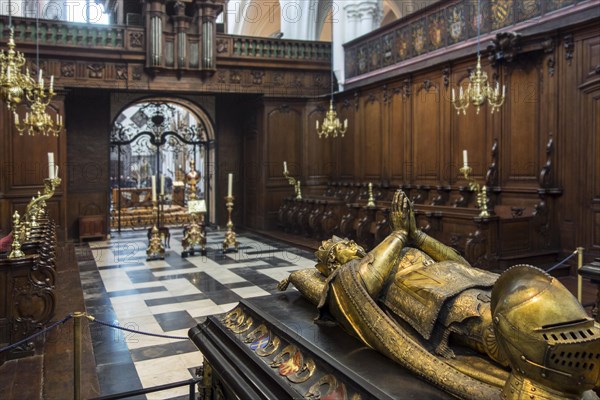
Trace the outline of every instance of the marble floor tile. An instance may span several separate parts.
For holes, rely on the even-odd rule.
[[[276,284],[294,270],[315,265],[311,253],[250,235],[238,236],[239,252],[222,253],[223,232],[208,232],[207,256],[181,257],[181,230],[172,230],[171,245],[164,260],[146,261],[147,240],[145,231],[114,234],[111,240],[89,243],[94,260],[81,261],[81,276],[87,311],[99,320],[133,331],[118,330],[98,324],[92,325],[91,330],[98,371],[103,395],[111,393],[190,379],[203,360],[202,355],[188,338],[188,331],[206,316],[225,313],[234,308],[241,299],[277,293]],[[150,399],[177,399],[188,394],[188,386],[138,397]],[[149,336],[142,333],[161,335],[168,337]]]

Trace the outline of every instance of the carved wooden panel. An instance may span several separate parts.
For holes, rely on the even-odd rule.
[[[600,74],[600,36],[596,35],[583,41],[582,46],[582,56],[581,69],[583,81],[586,81],[598,77]]]
[[[382,153],[383,149],[382,142],[383,137],[382,122],[382,101],[378,92],[370,92],[363,99],[363,109],[361,114],[362,120],[363,141],[360,152],[362,153],[363,167],[363,178],[368,180],[381,177],[382,168]]]
[[[259,150],[257,132],[255,131],[245,132],[243,145],[244,147],[244,156],[246,164],[243,170],[245,186],[244,201],[244,223],[250,226],[254,227],[258,226],[258,198],[257,189],[260,184]]]
[[[504,163],[504,184],[515,184],[520,186],[528,183],[532,185],[537,184],[537,176],[540,170],[538,158],[538,152],[540,145],[539,121],[542,117],[539,112],[541,88],[540,83],[540,71],[530,65],[525,65],[513,69],[508,77],[506,102],[504,108],[504,126],[502,131],[503,137],[501,141],[502,148],[510,149],[510,152],[505,152]]]
[[[359,119],[355,118],[355,114],[360,114],[360,112],[356,112],[356,105],[358,100],[355,96],[354,100],[343,102],[337,102],[338,115],[342,121],[347,118],[348,120],[348,128],[344,138],[337,138],[333,146],[335,154],[333,158],[338,168],[338,177],[343,180],[352,180],[359,174],[360,166],[358,162],[358,153],[361,149],[360,147],[362,132],[362,128],[357,126]]]
[[[441,102],[439,86],[427,78],[414,83],[413,107],[412,120],[413,118],[412,137],[412,157],[411,161],[415,179],[421,179],[427,181],[434,181],[440,179],[440,161],[442,158],[442,134],[448,131],[442,124],[443,113],[441,109],[442,105],[447,106],[447,104]]]
[[[478,115],[472,105],[467,109],[467,116],[462,113],[458,115],[453,106],[449,105],[451,109],[452,131],[451,156],[450,154],[451,164],[449,167],[448,176],[451,182],[456,182],[457,179],[464,182],[464,178],[459,170],[463,163],[463,150],[467,150],[468,154],[468,164],[473,169],[472,176],[480,181],[484,177],[487,169],[489,148],[488,138],[492,135],[491,127],[488,123],[489,110],[484,105]],[[469,73],[465,66],[455,73],[455,78],[456,85],[455,92],[458,97],[458,88],[461,86],[466,89],[469,81],[468,77]],[[469,68],[473,66],[469,64]]]
[[[389,114],[389,126],[388,130],[389,139],[388,158],[390,167],[389,170],[390,179],[397,184],[404,182],[407,158],[409,145],[410,123],[410,94],[405,86],[401,86],[396,93],[396,87],[391,90],[392,94],[390,99]]]
[[[302,173],[301,166],[301,161],[300,144],[302,128],[302,113],[295,107],[288,104],[282,103],[279,107],[273,108],[268,112],[266,125],[267,143],[267,150],[269,166],[267,174],[268,180],[275,179],[280,180],[282,176],[283,166],[283,161],[287,161],[288,168],[291,175],[298,177]]]
[[[306,167],[306,177],[307,183],[326,183],[335,170],[332,155],[332,149],[333,143],[341,138],[336,140],[323,138],[319,138],[316,129],[316,122],[322,123],[326,111],[325,104],[320,104],[316,107],[310,103],[307,107],[307,122],[305,126],[303,151],[304,155],[304,164]]]

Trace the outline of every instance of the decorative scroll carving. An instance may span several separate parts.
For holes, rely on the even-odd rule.
[[[217,42],[216,46],[216,50],[218,54],[227,53],[228,51],[228,40],[224,39],[218,39]]]
[[[75,63],[73,62],[64,62],[62,63],[61,64],[61,76],[63,77],[70,78],[74,77],[75,73]]]
[[[540,187],[545,188],[549,188],[553,186],[553,181],[551,173],[552,169],[552,159],[554,143],[552,136],[550,132],[548,141],[546,147],[546,156],[547,160],[540,173],[539,178],[539,183]]]
[[[127,80],[128,78],[128,72],[127,65],[117,65],[115,69],[116,75],[116,79],[119,80]]]
[[[511,62],[514,60],[520,49],[521,35],[514,32],[501,32],[496,35],[495,39],[492,40],[492,44],[487,47],[488,52],[490,52],[489,59],[490,63],[495,67],[500,63],[505,62]]]
[[[262,85],[263,81],[263,77],[265,76],[265,72],[263,71],[251,71],[252,81],[253,84],[258,85]]]
[[[235,84],[240,84],[241,82],[241,75],[240,71],[235,70],[231,70],[233,71],[230,71],[230,83]]]
[[[541,45],[542,49],[545,54],[552,54],[548,57],[547,64],[548,68],[548,72],[551,77],[555,75],[555,68],[556,62],[554,54],[555,52],[555,42],[553,38],[549,37],[541,41]]]
[[[498,170],[497,166],[498,160],[498,140],[496,137],[492,146],[491,155],[492,160],[490,164],[486,173],[486,180],[485,186],[492,187],[497,186],[498,178]]]
[[[443,79],[443,83],[446,88],[449,86],[450,82],[450,68],[447,67],[442,70]]]
[[[572,63],[574,48],[574,43],[573,34],[566,34],[563,39],[563,44],[565,51],[565,57],[568,62],[569,65],[573,64]]]
[[[490,260],[488,259],[486,247],[487,247],[487,240],[486,235],[478,228],[474,233],[470,233],[465,246],[465,253],[466,259],[470,262],[472,266],[484,269],[488,269],[490,264]]]
[[[143,72],[143,70],[142,66],[134,66],[132,69],[132,79],[135,80],[141,80]]]
[[[144,32],[142,31],[137,31],[133,32],[130,32],[129,37],[129,46],[132,48],[141,48],[143,47],[144,39]]]
[[[87,69],[88,67],[88,77],[94,79],[103,79],[105,66],[104,64],[88,64]]]

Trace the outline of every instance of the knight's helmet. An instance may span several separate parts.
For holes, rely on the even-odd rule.
[[[514,373],[525,379],[562,393],[567,397],[580,397],[583,392],[593,388],[599,383],[600,371],[600,325],[588,316],[575,297],[556,279],[537,268],[527,265],[517,265],[504,272],[497,281],[492,291],[491,308],[494,329],[499,348],[508,358]]]

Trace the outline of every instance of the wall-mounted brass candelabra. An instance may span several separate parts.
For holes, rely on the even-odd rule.
[[[239,244],[236,239],[236,234],[233,229],[232,214],[234,203],[234,196],[226,196],[225,198],[228,215],[227,231],[223,243],[223,251],[225,252],[229,250],[234,251],[238,251]]]
[[[373,194],[372,188],[372,184],[371,181],[368,185],[368,198],[367,207],[376,207],[375,201]]]
[[[468,182],[469,188],[476,193],[476,199],[477,205],[480,211],[479,217],[484,218],[491,217],[487,207],[487,189],[485,185],[483,186],[479,185],[471,175],[472,171],[472,168],[466,165],[465,165],[459,169],[460,171]]]
[[[147,261],[158,260],[163,260],[165,257],[165,250],[163,246],[162,241],[160,234],[160,231],[157,225],[159,223],[158,218],[159,218],[158,211],[158,205],[156,201],[153,201],[153,211],[156,216],[155,223],[152,228],[150,237],[149,241],[149,245],[146,252],[147,254]]]
[[[43,193],[38,192],[37,196],[32,198],[32,199],[28,204],[24,216],[25,222],[29,224],[29,226],[34,228],[38,226],[38,220],[43,217],[46,207],[46,201],[50,199],[54,195],[56,188],[60,185],[61,179],[57,176],[53,178],[46,178],[44,181],[44,188]]]
[[[283,173],[284,177],[288,180],[288,183],[294,187],[295,198],[299,200],[303,199],[302,198],[301,189],[301,182],[293,177],[289,175],[289,172],[287,168],[287,164],[284,160],[284,168]]]

